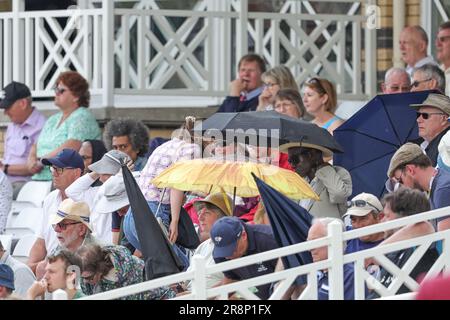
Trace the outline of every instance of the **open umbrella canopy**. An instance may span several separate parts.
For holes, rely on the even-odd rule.
[[[257,185],[274,234],[275,239],[280,247],[287,246],[303,242],[307,240],[308,232],[311,226],[313,218],[306,210],[293,201],[277,191],[265,183],[260,179],[254,176]],[[297,254],[284,257],[282,259],[285,269],[287,269],[310,263],[312,263],[312,258],[310,252],[306,251]],[[296,279],[296,284],[302,284],[306,283],[306,277],[303,276]]]
[[[251,175],[252,173],[280,192],[293,199],[319,199],[307,182],[297,174],[289,170],[284,169],[268,164],[256,163],[252,162],[226,161],[211,159],[196,159],[192,160],[179,161],[163,171],[155,178],[150,182],[159,188],[173,188],[184,191],[192,191],[201,192],[207,194],[219,192],[225,192],[243,197],[253,197],[259,195],[258,189],[254,180]]]
[[[263,112],[216,113],[194,128],[197,133],[201,132],[207,136],[211,136],[229,142],[237,141],[244,142],[246,137],[249,144],[260,146],[276,146],[285,144],[291,142],[301,142],[305,146],[312,145],[321,146],[332,152],[344,152],[341,147],[329,133],[328,131],[316,125],[309,122],[284,115],[274,111],[267,111]]]
[[[408,105],[422,103],[430,93],[430,91],[397,94],[378,95],[354,115],[334,131],[334,137],[345,150],[345,154],[334,154],[334,164],[346,168],[352,176],[353,188],[353,196],[365,191],[381,197],[385,190],[386,174],[390,159],[398,148],[406,142],[415,140],[419,137],[416,119],[416,111]]]

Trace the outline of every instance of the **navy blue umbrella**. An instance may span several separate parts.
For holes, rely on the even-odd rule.
[[[287,246],[303,242],[307,240],[308,232],[311,226],[313,217],[303,208],[298,204],[285,196],[252,174],[258,188],[272,227],[275,239],[280,247]],[[313,262],[309,250],[292,255],[281,258],[285,269],[293,268]],[[296,279],[296,284],[306,284],[306,276],[301,276]]]
[[[334,154],[334,164],[346,168],[352,176],[353,188],[353,196],[363,192],[371,193],[381,198],[385,190],[386,174],[391,158],[398,148],[407,142],[419,139],[415,110],[408,105],[422,103],[426,98],[430,91],[397,94],[378,95],[338,128],[334,132],[334,137],[344,150],[343,154]]]

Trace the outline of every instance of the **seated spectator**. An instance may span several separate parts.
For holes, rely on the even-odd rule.
[[[349,203],[349,208],[344,216],[344,217],[349,216],[351,220],[352,227],[348,229],[348,230],[361,228],[380,223],[384,216],[383,211],[383,206],[376,196],[366,193],[361,193],[353,198]],[[347,242],[345,254],[356,252],[374,247],[381,243],[384,239],[384,232],[364,236],[360,238],[352,239]]]
[[[258,106],[256,110],[259,111],[270,110],[274,110],[275,106],[274,105],[276,95],[279,90],[286,89],[298,90],[298,86],[291,72],[287,67],[283,65],[275,66],[275,67],[264,72],[261,76],[264,88],[262,92],[259,96],[259,102]]]
[[[11,121],[8,125],[4,140],[4,155],[3,159],[0,163],[0,168],[7,176],[13,187],[13,199],[15,200],[18,193],[25,183],[30,180],[35,171],[30,171],[27,162],[32,145],[36,143],[46,119],[37,109],[32,106],[32,99],[30,90],[25,84],[13,81],[3,89],[5,95],[3,99],[0,103],[0,109],[4,109],[4,113],[9,117]]]
[[[344,226],[341,220],[333,218],[321,218],[319,219],[314,219],[308,233],[308,241],[314,240],[327,237],[328,233],[328,224],[334,222],[339,223],[344,230]],[[345,264],[344,267],[344,300],[354,300],[354,269],[352,264]],[[317,276],[318,280],[317,287],[318,285],[318,300],[329,300],[329,282],[328,269],[319,271]],[[315,248],[310,250],[312,257],[314,263],[328,259],[328,246],[323,246],[325,247]]]
[[[22,262],[12,257],[9,252],[5,251],[3,245],[0,240],[0,264],[5,264],[9,266],[13,270],[14,274],[14,288],[15,286],[14,294],[15,294],[23,298],[25,298],[27,290],[29,289],[35,280],[35,276],[29,267]]]
[[[27,300],[34,300],[39,297],[44,300],[45,292],[52,293],[58,290],[64,290],[67,294],[68,300],[75,300],[84,297],[85,295],[81,290],[76,288],[78,280],[77,278],[78,274],[77,271],[81,271],[82,264],[80,258],[69,250],[62,250],[49,256],[45,274],[41,281],[35,281],[28,291],[27,296]]]
[[[46,121],[36,144],[32,145],[28,160],[28,167],[31,172],[36,172],[31,179],[36,180],[43,180],[47,181],[53,179],[49,169],[44,167],[40,160],[44,158],[51,158],[55,156],[64,149],[72,149],[76,151],[80,149],[82,142],[87,139],[99,139],[101,134],[100,129],[95,118],[92,113],[88,110],[90,97],[88,82],[77,72],[72,71],[62,72],[56,81],[55,94],[55,104],[61,111],[53,115]]]
[[[85,245],[76,252],[82,260],[81,286],[85,294],[91,295],[143,282],[144,280],[144,262],[140,259],[132,255],[125,247],[119,246],[107,246],[101,247],[98,245]],[[120,298],[118,300],[149,300],[173,298],[176,294],[173,290],[167,287],[160,288]]]
[[[328,130],[332,134],[335,129],[341,125],[344,121],[335,115],[334,113],[337,107],[337,94],[334,86],[329,80],[318,78],[313,78],[305,83],[304,89],[303,102],[307,112],[314,117],[312,122],[323,128]]]
[[[92,164],[88,167],[91,172],[81,177],[72,183],[65,191],[68,197],[77,202],[84,202],[88,204],[91,211],[90,221],[95,237],[106,244],[111,244],[113,240],[111,231],[112,219],[111,214],[100,214],[94,209],[101,196],[100,191],[105,187],[99,186],[94,186],[95,182],[99,181],[104,184],[111,177],[121,171],[121,162],[127,162],[130,158],[123,152],[116,150],[112,150],[107,153],[98,161]]]
[[[405,188],[401,188],[396,191],[388,194],[383,198],[384,206],[384,217],[383,222],[410,216],[418,213],[425,212],[430,210],[430,204],[425,194],[417,190]],[[429,271],[439,256],[435,246],[431,246],[423,255],[412,271],[408,275],[417,282],[420,282],[424,274]],[[413,247],[385,254],[394,264],[401,269],[413,254],[417,248]],[[381,267],[378,279],[383,286],[388,288],[392,282],[397,276],[392,275],[387,269]],[[406,293],[411,291],[403,284],[395,295]],[[404,238],[402,240],[410,239],[428,234],[429,233],[417,233]],[[378,293],[374,290],[369,294],[368,299],[373,299],[379,297]],[[394,234],[398,230],[390,230],[385,232],[386,238]]]
[[[83,174],[91,172],[88,167],[92,164],[100,160],[107,151],[103,141],[99,140],[88,140],[83,141],[79,153],[82,158],[84,162],[85,169]]]
[[[391,94],[398,93],[409,92],[411,88],[411,82],[410,77],[406,70],[402,68],[392,68],[387,70],[385,74],[385,79],[381,86],[383,94]]]
[[[266,225],[254,225],[246,224],[235,217],[225,217],[216,221],[212,227],[210,234],[211,238],[214,243],[213,256],[215,263],[219,263],[279,248],[274,238],[271,227]],[[242,267],[224,272],[224,277],[222,281],[218,282],[215,286],[219,286],[242,280],[248,279],[267,274],[273,273],[276,265],[277,259],[266,261],[255,264]],[[268,299],[270,295],[270,284],[265,284],[257,287],[255,294],[262,299]]]
[[[347,199],[352,193],[352,182],[351,177],[348,171],[341,167],[331,165],[323,160],[325,150],[327,156],[332,155],[328,150],[319,146],[303,147],[299,147],[301,143],[295,144],[289,144],[288,152],[290,164],[301,177],[306,179],[312,188],[320,197],[319,201],[308,199],[300,201],[300,205],[306,209],[310,214],[317,218],[324,217],[332,217],[341,219],[347,208]]]
[[[38,280],[44,275],[45,257],[58,247],[58,240],[50,222],[51,217],[58,209],[63,200],[68,198],[65,192],[66,188],[79,178],[84,170],[84,165],[83,160],[79,154],[74,150],[70,149],[63,149],[56,157],[42,160],[47,164],[51,165],[51,169],[53,180],[53,185],[55,190],[48,194],[43,203],[43,217],[41,225],[37,233],[37,238],[30,252],[29,259],[27,263],[36,275]],[[37,270],[38,265],[41,267]]]
[[[278,91],[274,98],[274,110],[279,113],[295,118],[302,118],[306,115],[306,111],[300,94],[298,90],[290,89],[283,89]]]
[[[0,264],[0,299],[6,299],[10,297],[15,289],[14,284],[14,273],[12,269],[8,265],[4,264]]]
[[[11,208],[13,195],[13,189],[10,182],[4,172],[0,171],[0,234],[2,234],[5,230],[7,223],[8,216]]]
[[[108,122],[105,127],[103,135],[103,140],[108,150],[118,150],[127,154],[134,163],[134,171],[141,171],[145,166],[147,162],[147,158],[145,156],[148,150],[149,136],[147,127],[140,121],[132,119],[116,119]]]
[[[262,73],[266,71],[265,63],[262,57],[256,54],[251,53],[243,56],[240,60],[238,66],[238,77],[230,83],[230,92],[218,110],[218,112],[234,112],[255,111],[259,103],[258,99],[263,90],[261,77]]]
[[[431,64],[427,64],[415,69],[414,68],[412,75],[411,92],[417,91],[434,90],[439,90],[443,95],[445,91],[445,75],[443,71],[436,65]]]

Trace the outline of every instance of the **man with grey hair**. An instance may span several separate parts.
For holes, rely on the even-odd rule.
[[[334,218],[317,218],[319,219],[314,219],[308,233],[308,241],[314,240],[326,237],[328,236],[328,225],[331,223],[338,223],[344,232],[344,224],[340,219]],[[354,269],[353,264],[344,264],[344,300],[354,300]],[[329,286],[328,269],[318,271],[318,281],[317,285],[318,289],[318,300],[329,300]],[[312,257],[314,263],[328,259],[328,246],[316,248],[310,250]]]
[[[385,81],[381,85],[382,90],[383,94],[389,94],[406,92],[410,92],[410,78],[407,72],[402,68],[391,68],[386,72],[385,77]]]
[[[446,92],[445,91],[445,74],[438,66],[430,64],[426,64],[413,70],[412,77],[411,92],[417,91],[434,90],[438,90],[442,93]]]
[[[450,20],[440,25],[439,30],[437,34],[435,43],[436,49],[436,55],[437,59],[441,65],[440,64],[441,69],[445,72],[446,82],[446,89],[445,94],[450,95]]]
[[[402,56],[402,60],[406,63],[406,71],[411,77],[414,69],[426,64],[430,64],[437,65],[433,58],[427,55],[428,37],[425,31],[422,27],[416,25],[414,26],[408,26],[403,29],[401,33],[399,42],[400,50]]]

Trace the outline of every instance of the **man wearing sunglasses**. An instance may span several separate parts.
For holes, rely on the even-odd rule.
[[[441,139],[450,128],[450,124],[447,120],[450,114],[450,98],[442,94],[431,93],[422,104],[413,104],[409,106],[417,111],[417,122],[419,131],[419,135],[423,140],[420,146],[426,153],[430,159],[433,167],[435,167],[437,163],[438,151],[438,146]]]
[[[29,267],[36,273],[38,280],[43,276],[44,269],[40,268],[36,270],[38,264],[44,260],[47,254],[52,252],[58,245],[58,240],[54,231],[50,223],[50,215],[54,213],[64,199],[68,198],[65,192],[66,188],[79,178],[84,170],[84,162],[80,155],[74,149],[63,149],[54,158],[42,159],[42,163],[51,167],[53,185],[55,189],[44,199],[43,206],[43,222],[37,236],[37,238],[30,252],[30,256],[28,262]],[[44,263],[39,266],[43,267]]]
[[[446,92],[445,91],[445,85],[446,81],[444,72],[436,65],[430,64],[426,64],[418,68],[414,69],[412,75],[411,92],[414,92],[430,90],[438,90],[442,93]]]
[[[361,193],[356,196],[350,201],[348,201],[348,210],[344,215],[344,217],[350,217],[351,223],[351,227],[346,230],[357,229],[380,223],[384,216],[383,211],[383,206],[377,197],[371,194],[365,193]],[[345,252],[346,254],[356,252],[374,247],[383,241],[384,237],[384,232],[364,236],[360,238],[348,240]]]

